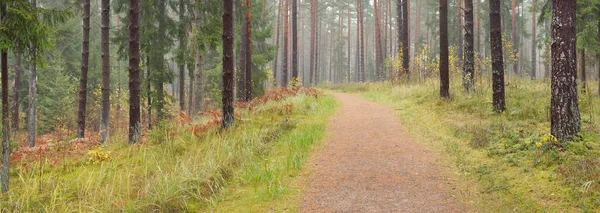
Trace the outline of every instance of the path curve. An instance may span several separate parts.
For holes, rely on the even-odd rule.
[[[464,212],[461,204],[452,196],[447,173],[436,161],[434,156],[421,145],[413,141],[402,127],[393,110],[388,107],[365,100],[351,94],[334,94],[343,105],[341,110],[330,123],[327,130],[330,135],[323,148],[311,159],[312,169],[300,208],[302,212]]]

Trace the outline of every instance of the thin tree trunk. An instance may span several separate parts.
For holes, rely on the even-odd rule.
[[[310,66],[309,81],[310,85],[314,85],[315,83],[314,79],[315,69],[315,63],[316,65],[315,58],[315,50],[316,42],[315,44],[316,30],[316,16],[317,0],[311,0],[311,4],[310,31]]]
[[[578,102],[576,63],[576,0],[552,0],[553,11],[552,26],[552,43],[551,47],[552,61],[552,76],[551,85],[552,89],[551,110],[551,133],[558,139],[562,141],[570,139],[580,131],[580,116]]]
[[[384,80],[383,53],[382,47],[381,24],[381,7],[380,3],[376,0],[374,1],[375,17],[375,40],[376,62],[376,71],[378,79],[378,80],[382,81]]]
[[[517,23],[516,14],[517,10],[516,5],[516,0],[512,0],[512,38],[514,51],[518,53],[518,47],[517,28]],[[520,74],[519,71],[518,67],[519,65],[518,59],[516,59],[513,64],[513,72],[516,74]]]
[[[361,82],[365,82],[365,47],[364,42],[365,44],[364,33],[364,17],[363,4],[362,0],[358,0],[359,18],[358,23],[359,21],[360,35],[360,64],[360,68],[359,81]]]
[[[138,142],[141,136],[140,113],[140,73],[139,64],[140,60],[139,49],[139,0],[130,0],[129,3],[129,71],[129,88],[130,92],[129,105],[129,143],[133,144]]]
[[[185,54],[186,52],[187,42],[185,30],[185,5],[184,0],[179,0],[179,19],[180,23],[179,36],[179,48],[180,54],[178,62],[179,74],[180,79],[179,82],[179,106],[181,111],[185,111],[185,105],[186,107],[185,100],[185,67],[186,59]]]
[[[101,5],[102,10],[101,13],[102,18],[101,23],[101,40],[102,62],[102,70],[101,109],[100,140],[101,143],[104,143],[109,137],[110,101],[110,45],[109,41],[110,37],[110,0],[102,0]]]
[[[298,80],[298,25],[297,21],[298,13],[298,9],[297,0],[292,0],[292,79],[297,80]]]
[[[9,186],[9,171],[10,149],[10,142],[9,120],[8,113],[9,115],[8,88],[8,56],[7,49],[1,49],[1,73],[2,95],[2,163],[0,171],[0,182],[2,194],[8,192]],[[3,6],[1,15],[5,14],[5,9]]]
[[[459,0],[457,1],[458,7],[457,5],[458,11],[458,36],[457,35],[458,43],[458,63],[461,64],[463,60],[464,55],[463,50],[464,50],[463,43],[463,36],[462,38],[464,26],[463,23],[463,0]]]
[[[464,87],[467,92],[471,92],[474,88],[474,73],[475,75],[474,68],[474,37],[473,32],[474,28],[473,19],[473,0],[465,0],[465,47],[464,68],[463,66],[464,72],[463,81],[464,83]]]
[[[31,58],[30,72],[29,81],[29,93],[28,122],[27,126],[28,132],[28,136],[27,138],[29,147],[35,147],[36,138],[37,106],[37,53],[37,47],[34,43],[33,50],[33,54]],[[36,11],[36,17],[37,15],[37,0],[32,0],[32,6]]]
[[[289,70],[288,71],[289,64],[288,66],[289,58],[289,52],[288,48],[289,40],[289,0],[283,0],[285,1],[284,12],[284,44],[283,63],[282,82],[282,86],[287,87],[288,85],[288,76]]]
[[[448,5],[447,0],[440,0],[440,9],[439,13],[440,15],[439,21],[440,20],[440,76],[440,94],[441,98],[450,98],[449,87],[449,59],[448,53],[449,55],[448,46],[448,24],[447,20],[448,16]]]
[[[408,11],[409,9],[408,4],[408,0],[403,0],[402,9],[402,17],[403,15],[402,22],[403,29],[402,42],[403,62],[402,66],[408,77],[410,78],[410,48],[409,27],[410,29],[409,22]]]
[[[351,63],[351,55],[352,57],[351,50],[351,45],[352,47],[351,40],[351,18],[350,7],[348,7],[347,10],[347,45],[348,43],[347,52],[347,61],[348,65],[347,74],[347,82],[350,82],[351,80],[351,72],[352,68]]]
[[[14,132],[18,131],[19,127],[19,110],[20,106],[19,99],[19,95],[21,79],[22,71],[22,54],[19,50],[15,50],[15,74],[13,94],[12,115],[12,119],[11,123],[13,132]]]
[[[79,93],[78,118],[77,125],[78,123],[77,136],[79,138],[85,138],[86,109],[87,99],[87,81],[89,57],[89,42],[90,20],[90,0],[83,0],[83,36],[82,53],[81,72],[79,88]]]
[[[536,17],[536,8],[535,1],[537,0],[532,0],[532,48],[532,70],[531,77],[532,79],[536,79],[537,67],[537,45],[536,24],[537,26]]]
[[[246,58],[247,49],[246,51],[247,44],[246,46],[247,38],[246,40],[247,34],[246,36],[247,31],[246,18],[248,18],[243,13],[241,23],[241,30],[239,50],[238,65],[235,76],[236,84],[235,91],[235,96],[237,100],[245,100],[246,83],[245,82],[246,64],[247,56]],[[241,3],[242,8],[246,7],[245,6],[245,0],[242,0]]]
[[[583,93],[586,93],[587,91],[587,84],[586,67],[586,51],[587,50],[583,49],[581,51],[581,78]]]
[[[193,99],[194,97],[193,104],[193,114],[197,113],[203,109],[204,87],[204,80],[203,59],[202,50],[198,47],[196,47],[194,58],[195,60],[194,72],[195,76],[190,76],[191,79],[195,79],[193,89]],[[200,9],[196,6],[194,6],[194,11],[195,17],[194,26],[193,24],[195,34],[199,33],[201,22],[201,18],[200,20],[201,14]],[[196,4],[204,2],[201,0],[195,0]],[[190,83],[190,87],[192,88],[192,83]],[[189,107],[192,108],[192,106]]]
[[[147,54],[146,59],[146,79],[147,85],[146,83],[147,89],[146,87],[147,99],[147,103],[148,107],[147,111],[148,129],[152,129],[152,109],[153,107],[151,87],[151,80],[150,62],[150,58]]]
[[[278,75],[277,74],[279,69],[278,68],[278,59],[280,47],[280,35],[281,21],[282,1],[283,0],[278,0],[278,6],[277,25],[277,29],[275,42],[275,46],[277,47],[274,59],[273,70],[273,74],[274,84],[278,86],[278,78],[277,80]],[[312,8],[312,3],[311,6]]]
[[[502,46],[501,18],[500,7],[500,0],[490,0],[490,37],[491,41],[492,61],[492,70],[493,92],[493,103],[494,109],[498,112],[504,111],[506,109],[505,102],[504,74],[504,66]]]
[[[245,29],[246,31],[244,40],[246,39],[245,43],[246,47],[244,48],[246,52],[245,55],[246,59],[245,60],[245,88],[245,96],[244,100],[249,102],[252,98],[252,38],[252,28],[251,24],[252,16],[252,11],[251,0],[246,0],[245,26],[246,25]]]
[[[233,57],[234,51],[234,44],[235,40],[234,33],[233,7],[234,5],[233,0],[223,0],[223,15],[222,13],[223,27],[222,37],[223,43],[223,72],[222,107],[223,114],[222,123],[222,127],[226,129],[230,128],[234,123],[234,96],[233,92],[234,82],[234,61]]]

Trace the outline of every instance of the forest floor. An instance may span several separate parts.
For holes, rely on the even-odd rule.
[[[328,126],[329,139],[325,142],[323,147],[311,160],[312,169],[300,208],[301,212],[464,212],[464,206],[453,195],[454,175],[440,163],[437,156],[422,145],[414,141],[406,132],[397,119],[393,110],[389,107],[368,101],[353,95],[337,93],[336,97],[343,105],[341,110]]]

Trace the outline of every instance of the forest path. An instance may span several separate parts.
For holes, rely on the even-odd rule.
[[[421,145],[413,141],[408,135],[397,119],[393,110],[388,107],[368,101],[354,95],[337,93],[335,95],[343,105],[341,110],[333,119],[327,127],[329,137],[320,151],[310,160],[311,172],[308,178],[308,185],[304,193],[300,208],[301,212],[464,212],[462,206],[459,201],[451,196],[448,176],[436,160],[434,155],[428,151]]]

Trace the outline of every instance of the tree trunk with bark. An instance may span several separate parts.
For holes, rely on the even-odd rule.
[[[288,71],[289,66],[288,61],[289,63],[289,48],[288,50],[289,44],[289,0],[283,0],[285,1],[284,10],[284,44],[283,61],[282,66],[283,64],[282,77],[282,86],[287,88],[289,80],[288,78],[289,69]]]
[[[100,135],[100,142],[103,143],[109,138],[110,100],[110,56],[110,45],[109,41],[110,37],[110,0],[102,0],[101,5],[101,37],[102,67],[101,76],[102,74],[101,103],[101,112]]]
[[[180,21],[179,30],[179,57],[178,61],[179,75],[180,79],[179,80],[179,106],[181,111],[185,111],[185,105],[186,107],[185,98],[185,66],[186,60],[185,56],[187,44],[185,29],[185,19],[186,21],[185,12],[185,4],[184,0],[179,0],[179,23]]]
[[[139,0],[130,0],[129,3],[129,54],[129,88],[130,92],[129,105],[129,143],[132,144],[136,143],[140,140],[141,136],[140,111],[140,70],[139,65],[140,61],[139,46]]]
[[[491,42],[492,62],[493,100],[493,104],[495,111],[500,112],[505,110],[505,99],[504,76],[504,66],[502,46],[501,18],[500,7],[500,0],[490,0],[490,38]]]
[[[536,3],[535,5],[536,0],[532,0],[532,48],[532,65],[531,63],[532,69],[531,78],[536,80],[537,66],[537,45],[536,24],[537,26],[536,17]]]
[[[458,24],[458,34],[457,38],[458,42],[458,51],[457,49],[458,57],[458,62],[460,65],[463,61],[464,55],[464,51],[463,53],[464,48],[463,43],[464,45],[462,34],[463,36],[463,31],[464,27],[463,22],[463,0],[457,0]]]
[[[223,73],[222,78],[223,82],[222,97],[222,109],[223,113],[222,118],[222,127],[226,129],[230,128],[234,123],[234,96],[233,92],[234,88],[234,61],[233,57],[234,51],[234,27],[233,12],[234,0],[223,0],[223,15],[222,13],[223,27],[222,37],[223,45],[223,65],[222,71]]]
[[[439,67],[440,73],[440,98],[450,98],[449,85],[449,66],[448,33],[448,5],[447,0],[440,0],[440,9],[439,13],[440,17],[439,19],[440,23],[440,69]]]
[[[87,85],[89,57],[89,42],[90,20],[90,0],[84,0],[83,3],[83,38],[82,51],[81,74],[79,84],[79,90],[78,113],[78,118],[77,122],[78,126],[77,131],[77,138],[85,138],[86,109],[87,101]]]
[[[292,79],[296,80],[300,80],[298,78],[298,20],[297,22],[298,16],[298,9],[297,0],[292,0]]]
[[[9,118],[8,85],[8,53],[7,49],[2,49],[0,54],[1,72],[2,106],[2,164],[0,170],[0,182],[2,194],[8,192],[9,186],[9,176],[10,144]],[[4,5],[0,4],[0,7],[2,7],[2,11],[0,15],[5,15],[5,10]]]
[[[471,92],[474,88],[474,73],[475,75],[474,68],[475,61],[474,52],[474,37],[473,33],[474,29],[473,18],[473,0],[465,0],[465,47],[465,51],[463,73],[463,86],[467,92]]]
[[[552,71],[551,86],[552,90],[551,107],[551,133],[558,139],[562,141],[570,139],[580,132],[580,116],[578,103],[576,57],[576,0],[552,0],[553,15],[552,24],[552,43],[551,47],[552,63]]]
[[[245,10],[246,8],[245,15],[245,31],[246,29],[245,38],[245,58],[246,56],[245,63],[245,71],[244,69],[245,75],[245,88],[244,93],[245,91],[244,100],[249,102],[252,98],[252,38],[252,28],[251,24],[252,18],[252,9],[251,0],[245,0]],[[296,74],[297,76],[297,69]]]
[[[11,112],[12,119],[11,123],[13,132],[14,132],[18,131],[19,127],[19,110],[20,106],[19,99],[19,94],[21,81],[22,71],[22,55],[21,51],[17,49],[15,52],[15,77],[14,82],[15,80],[12,97],[13,96],[12,102],[13,100],[12,107],[12,114]]]
[[[516,4],[516,0],[512,0],[512,24],[512,39],[514,51],[518,53],[518,47],[517,28],[517,22],[516,15],[517,11]],[[519,63],[517,58],[513,64],[513,71],[515,74],[519,74],[519,68],[518,70]]]
[[[28,124],[27,122],[28,135],[27,139],[29,147],[34,147],[36,142],[37,108],[37,59],[38,55],[37,51],[37,47],[34,43],[33,48],[33,53],[31,57],[30,73],[29,80],[29,90],[28,94],[29,98],[28,115]],[[32,0],[32,6],[36,11],[36,17],[37,15],[37,0]]]
[[[360,43],[359,64],[360,67],[359,72],[359,81],[361,82],[365,82],[365,48],[364,41],[365,43],[364,34],[364,20],[363,1],[361,0],[357,0],[358,6],[358,11],[359,15],[358,22],[360,34]]]
[[[409,40],[410,42],[409,33],[409,18],[408,13],[409,9],[408,4],[408,0],[403,0],[402,7],[402,27],[403,25],[402,32],[402,46],[403,58],[402,62],[403,62],[402,66],[408,77],[410,77],[410,45]]]

